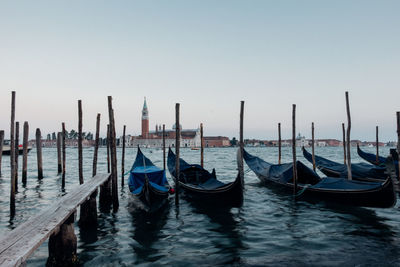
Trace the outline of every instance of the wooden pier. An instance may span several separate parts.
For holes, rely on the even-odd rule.
[[[110,180],[111,174],[107,174],[99,174],[92,178],[88,179],[85,183],[78,186],[67,194],[59,199],[52,205],[39,213],[20,225],[15,229],[5,234],[0,240],[0,266],[17,266],[24,265],[28,257],[45,241],[50,237],[48,265],[55,266],[62,263],[57,263],[58,260],[76,260],[76,238],[73,229],[77,207],[89,200],[91,195],[98,190],[97,188]],[[64,248],[62,246],[69,242],[73,251]],[[97,215],[97,211],[89,213]]]

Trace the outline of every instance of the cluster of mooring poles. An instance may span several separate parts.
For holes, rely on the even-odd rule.
[[[343,141],[344,159],[344,163],[347,167],[348,177],[349,180],[352,180],[351,159],[351,149],[350,151],[351,143],[350,133],[351,131],[351,117],[350,112],[349,95],[347,90],[345,93],[346,108],[347,118],[347,130],[345,127],[345,123],[342,123]],[[294,194],[298,193],[297,192],[297,183],[296,150],[296,121],[296,106],[297,105],[293,104],[292,109],[292,144],[293,166],[293,172]],[[311,142],[312,150],[312,158],[313,170],[316,171],[315,154],[315,144],[314,125],[314,121],[311,124],[311,132],[312,138]],[[281,123],[278,123],[278,164],[281,164]],[[397,152],[400,153],[400,112],[396,112],[397,122],[397,134],[398,138],[397,147]],[[378,126],[376,126],[376,161],[379,162],[379,147]],[[396,178],[400,181],[400,175]],[[399,163],[399,169],[400,167],[400,161]]]

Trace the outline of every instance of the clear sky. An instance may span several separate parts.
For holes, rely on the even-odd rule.
[[[285,139],[291,136],[291,104],[297,104],[297,121],[298,131],[310,138],[311,121],[315,123],[316,138],[341,138],[341,123],[346,121],[344,91],[349,90],[352,116],[352,139],[374,140],[376,124],[380,127],[381,140],[397,140],[395,111],[400,110],[400,1],[189,1],[97,1],[0,1],[0,129],[5,129],[9,139],[10,100],[11,90],[17,91],[17,121],[29,121],[32,133],[39,126],[44,134],[60,130],[62,121],[66,122],[67,129],[77,129],[77,99],[83,99],[84,131],[94,131],[97,111],[102,114],[102,129],[103,135],[107,116],[107,95],[113,95],[117,129],[117,134],[121,134],[123,124],[127,124],[127,133],[140,134],[140,120],[143,98],[147,96],[150,118],[150,129],[154,130],[154,125],[165,123],[169,129],[174,122],[175,102],[181,103],[181,123],[184,128],[196,128],[200,122],[204,123],[206,135],[238,136],[240,100],[245,100],[245,138],[277,139],[277,122],[282,122],[282,134]]]

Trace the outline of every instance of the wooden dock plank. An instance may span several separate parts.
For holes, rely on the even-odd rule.
[[[109,179],[110,175],[109,173],[107,174],[100,174],[90,179],[67,194],[59,199],[52,205],[20,225],[15,229],[4,235],[0,240],[0,266],[18,266],[25,262],[28,257],[52,234],[58,232],[60,226],[76,211],[77,207],[87,200],[94,191],[101,185]]]

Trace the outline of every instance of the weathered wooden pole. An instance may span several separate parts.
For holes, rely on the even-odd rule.
[[[175,170],[176,174],[175,181],[175,204],[179,206],[179,187],[180,167],[180,160],[179,162],[180,156],[180,109],[180,104],[176,102],[176,108],[175,106],[176,114],[176,121],[175,125],[176,131],[176,139],[175,146],[176,152],[175,150],[176,157]]]
[[[62,186],[63,190],[65,187],[65,183],[66,165],[66,146],[65,142],[66,136],[65,124],[66,123],[62,122]]]
[[[122,150],[121,165],[121,187],[124,187],[124,169],[125,153],[125,139],[126,129],[126,125],[124,125],[123,128],[123,135],[122,142],[123,142],[122,146]]]
[[[73,213],[60,227],[58,232],[55,233],[50,236],[48,246],[49,256],[46,263],[46,266],[77,266],[79,262],[78,263],[77,250],[77,238],[75,234],[74,229],[75,213]]]
[[[111,125],[107,124],[107,171],[108,173],[112,172],[110,170],[110,126]]]
[[[347,140],[347,161],[348,175],[348,179],[351,180],[352,180],[351,161],[351,149],[350,151],[351,143],[350,135],[351,127],[351,122],[350,109],[349,102],[348,91],[345,92],[346,102],[347,118],[348,122],[347,133],[346,132]]]
[[[281,164],[281,123],[278,123],[278,164]]]
[[[61,132],[58,132],[57,135],[57,141],[56,139],[57,147],[57,165],[58,173],[59,175],[62,171],[62,159],[61,152],[62,154],[61,149],[61,134],[62,136]]]
[[[200,139],[201,143],[201,167],[204,167],[204,144],[203,129],[203,125],[201,122],[200,127],[200,137],[201,141]]]
[[[79,179],[79,183],[82,184],[84,183],[83,172],[83,162],[82,143],[82,104],[81,100],[78,100],[78,159]]]
[[[398,112],[400,111],[396,112],[397,122],[397,133],[398,137],[397,144],[397,152],[399,156],[400,154],[400,112]],[[398,164],[399,170],[400,170],[400,160],[398,160]],[[400,180],[400,171],[399,172],[399,182]]]
[[[39,128],[37,128],[36,131],[36,141],[37,155],[37,159],[38,175],[38,179],[42,179],[43,177],[42,160],[42,147],[41,136],[41,132]]]
[[[12,218],[15,214],[15,189],[16,191],[15,184],[15,171],[16,173],[15,166],[15,138],[14,134],[15,120],[15,91],[12,91],[11,108],[11,113],[10,134],[10,152],[11,174],[11,184],[10,191],[11,189],[10,196],[10,212]]]
[[[18,166],[19,148],[19,123],[18,120],[15,124],[15,191],[18,192]]]
[[[101,115],[99,112],[97,115],[96,122],[96,126],[95,143],[94,151],[93,162],[92,175],[93,177],[96,175],[97,171],[97,160],[98,156],[99,140],[100,123],[100,119]]]
[[[296,195],[297,191],[297,168],[296,149],[296,106],[297,105],[293,104],[292,117],[292,145],[293,163],[293,179],[294,189],[293,194]]]
[[[379,137],[378,126],[376,126],[376,161],[378,165],[379,163]]]
[[[315,155],[315,151],[314,138],[314,122],[312,122],[312,156],[313,170],[316,171]]]
[[[0,133],[0,176],[1,178],[1,173],[2,157],[3,148],[4,136],[4,130],[1,130]]]
[[[344,164],[347,165],[346,147],[345,129],[345,125],[346,124],[342,123],[342,127],[343,139],[343,143],[344,159]]]
[[[116,141],[115,124],[114,117],[114,111],[112,107],[112,97],[108,95],[108,102],[110,133],[110,147],[111,165],[112,187],[113,211],[117,212],[119,207],[118,192],[117,178],[117,174]]]
[[[27,121],[24,122],[23,135],[23,154],[22,173],[22,181],[23,185],[26,185],[27,181],[27,165],[28,147],[29,129],[29,125]]]
[[[165,172],[166,169],[166,158],[165,143],[165,124],[163,124],[162,132],[163,140],[163,168]]]
[[[239,174],[241,179],[241,183],[243,187],[244,185],[244,166],[243,162],[244,146],[244,139],[243,135],[244,121],[244,101],[241,101],[240,112],[240,126],[239,139],[240,153],[238,169],[239,169]]]

